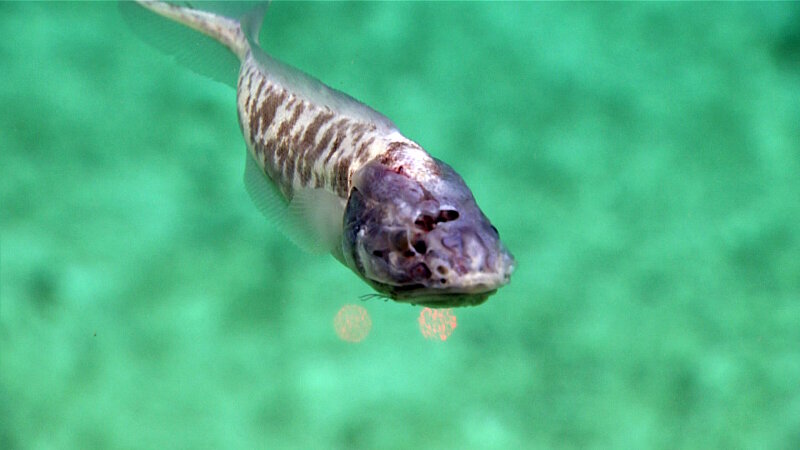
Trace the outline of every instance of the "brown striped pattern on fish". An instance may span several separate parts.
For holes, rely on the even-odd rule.
[[[296,189],[306,187],[327,189],[346,200],[349,191],[353,172],[359,167],[386,150],[386,137],[380,135],[376,125],[338,114],[327,107],[314,104],[286,90],[268,79],[248,57],[243,67],[237,88],[239,121],[250,151],[272,180],[278,185],[285,196],[290,199]]]

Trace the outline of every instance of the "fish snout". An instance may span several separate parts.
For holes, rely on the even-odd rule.
[[[493,290],[508,283],[515,264],[513,256],[508,252],[493,230],[479,230],[474,227],[443,227],[429,232],[426,240],[429,251],[428,264],[434,277],[441,287],[464,292]]]

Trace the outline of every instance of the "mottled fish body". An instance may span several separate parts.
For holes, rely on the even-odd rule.
[[[141,2],[149,10],[194,29],[222,43],[241,61],[236,87],[239,122],[248,149],[245,183],[253,202],[303,248],[331,252],[378,291],[398,301],[431,306],[457,306],[481,303],[509,280],[515,263],[461,178],[448,166],[432,157],[416,143],[403,136],[388,118],[341,92],[329,88],[317,80],[271,58],[258,46],[258,33],[266,6],[259,6],[239,17],[210,11],[204,4],[194,7],[157,2]]]
[[[420,149],[417,145],[405,138],[387,123],[380,125],[363,117],[356,116],[310,99],[285,84],[272,79],[255,57],[250,54],[242,66],[243,70],[238,89],[238,109],[240,120],[248,147],[259,164],[278,185],[287,199],[291,199],[295,191],[309,188],[324,189],[344,200],[348,197],[354,172],[361,166],[385,152],[390,147],[405,146]],[[421,150],[420,157],[429,156]]]

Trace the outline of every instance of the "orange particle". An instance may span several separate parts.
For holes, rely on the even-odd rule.
[[[368,313],[366,309],[358,305],[349,304],[343,306],[337,313],[334,319],[334,328],[339,338],[344,341],[354,343],[362,341],[370,331],[372,323]]]
[[[425,307],[421,312],[418,319],[422,335],[427,339],[439,339],[444,341],[450,336],[457,325],[457,320],[451,309],[433,309]]]

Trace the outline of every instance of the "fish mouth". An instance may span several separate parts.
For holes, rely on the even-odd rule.
[[[408,282],[398,284],[361,277],[377,291],[397,302],[436,308],[445,308],[465,306],[476,306],[483,303],[500,288],[504,286],[510,282],[510,277],[514,270],[514,263],[508,265],[505,271],[498,273],[470,273],[454,278],[437,280],[435,276],[434,278],[423,282]],[[508,258],[513,261],[509,254]]]
[[[446,288],[425,286],[421,284],[392,285],[373,282],[369,283],[377,290],[399,303],[405,303],[433,308],[447,308],[465,306],[476,306],[482,304],[492,295],[497,292],[498,287],[481,284],[477,284],[466,288],[450,287]]]
[[[446,308],[466,306],[476,306],[482,304],[492,295],[498,290],[496,288],[488,291],[476,293],[452,292],[451,293],[434,291],[430,293],[417,293],[410,297],[406,298],[399,296],[393,300],[403,303],[408,303],[433,308]]]

